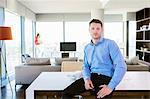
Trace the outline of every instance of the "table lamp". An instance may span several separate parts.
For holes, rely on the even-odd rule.
[[[12,40],[12,32],[11,32],[11,27],[6,27],[6,26],[0,26],[0,40],[2,40],[1,42],[2,42],[0,46],[0,57],[2,57],[2,59],[4,63],[4,66],[5,66],[6,78],[9,75],[7,74],[7,66],[6,66],[6,60],[4,60],[4,57],[2,52],[2,48],[3,48],[4,40]],[[0,76],[1,76],[1,67],[0,67]],[[9,77],[8,77],[8,80],[10,84],[10,80],[9,80]],[[0,62],[0,65],[1,65],[1,62]],[[0,61],[2,61],[0,60]],[[1,59],[1,58],[0,58]]]

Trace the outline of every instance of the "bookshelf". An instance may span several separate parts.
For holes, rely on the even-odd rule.
[[[141,10],[136,12],[136,55],[139,56],[139,59],[144,61],[150,63],[150,8],[145,8]]]

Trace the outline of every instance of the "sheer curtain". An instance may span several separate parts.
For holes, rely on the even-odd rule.
[[[13,40],[8,41],[4,41],[6,42],[6,59],[7,61],[6,62],[9,75],[10,73],[14,73],[14,71],[16,64],[20,64],[21,62],[21,40],[20,25],[20,16],[17,15],[13,13],[6,11],[5,12],[5,26],[10,26],[12,30],[12,32]]]

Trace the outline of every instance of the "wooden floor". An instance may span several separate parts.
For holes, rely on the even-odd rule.
[[[2,95],[1,93],[2,97],[2,99],[26,99],[24,98],[25,94],[25,91],[28,86],[29,85],[23,85],[25,86],[19,85],[18,84],[15,90],[15,81],[12,81],[11,84],[13,92],[11,91],[10,84],[9,84],[5,87],[1,88]]]
[[[28,87],[28,85],[22,85],[24,86],[20,85],[17,85],[16,90],[15,89],[15,81],[12,81],[11,83],[13,91],[13,94],[10,88],[10,87],[9,83],[6,87],[1,88],[1,93],[2,91],[1,95],[2,95],[0,99],[25,99],[25,91]],[[116,93],[119,95],[114,95],[112,99],[150,99],[150,93],[149,91],[149,96],[145,97],[139,96],[134,95],[134,97],[129,96],[124,94],[125,93]],[[38,98],[36,99],[55,99],[53,98],[43,96],[38,96]],[[85,98],[88,99],[93,99],[91,98]],[[54,98],[57,99],[61,99],[59,98]],[[129,94],[131,94],[130,92]]]

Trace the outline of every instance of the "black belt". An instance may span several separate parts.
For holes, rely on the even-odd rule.
[[[111,78],[111,77],[98,73],[91,73],[91,75],[100,76]]]

